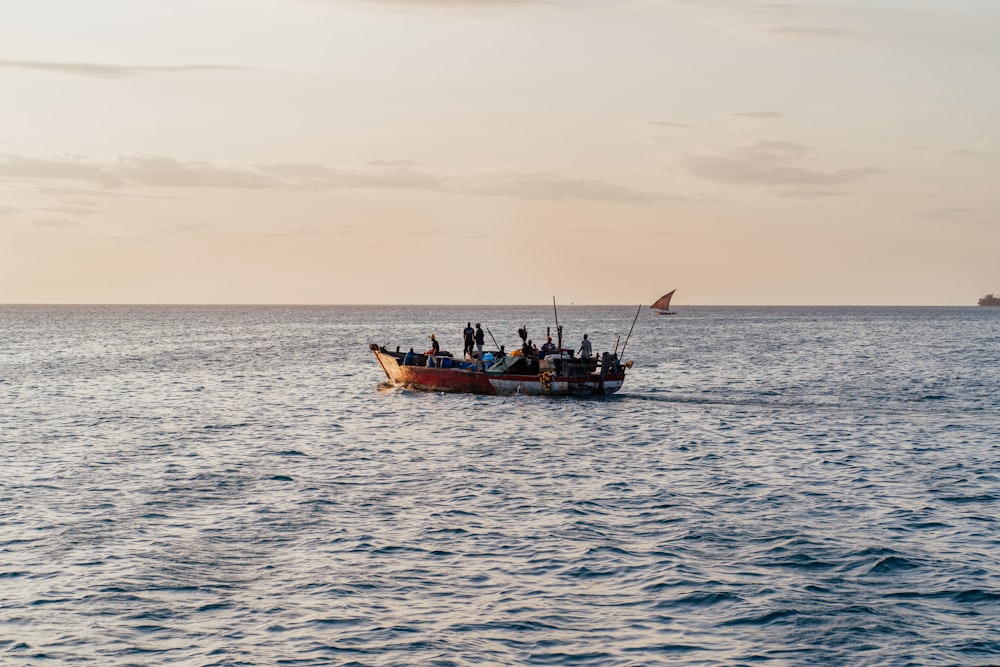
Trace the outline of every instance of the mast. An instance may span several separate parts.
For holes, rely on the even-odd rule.
[[[561,356],[562,346],[562,328],[559,324],[558,319],[558,314],[556,306],[556,300],[553,294],[553,306],[557,330],[558,344],[558,349]]]

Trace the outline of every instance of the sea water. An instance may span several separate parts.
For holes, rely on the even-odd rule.
[[[1000,659],[1000,308],[678,308],[678,315],[656,317],[644,308],[625,347],[636,307],[565,307],[557,313],[569,348],[588,332],[598,353],[615,349],[636,363],[619,395],[598,398],[494,397],[413,392],[384,386],[384,375],[367,347],[374,342],[423,352],[434,332],[446,350],[460,351],[466,321],[488,327],[487,349],[516,347],[521,324],[539,346],[556,315],[544,307],[92,307],[4,306],[0,319],[0,665],[996,665]]]

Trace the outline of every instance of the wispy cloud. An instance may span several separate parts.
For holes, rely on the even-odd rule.
[[[56,218],[44,218],[42,219],[38,219],[34,221],[34,225],[41,227],[60,228],[65,228],[76,227],[80,225],[79,222]]]
[[[248,69],[243,67],[215,64],[193,64],[149,66],[122,65],[79,62],[59,62],[28,60],[0,59],[0,68],[43,71],[69,75],[97,78],[114,79],[160,74],[193,73],[211,71],[236,71]]]
[[[102,211],[101,207],[88,204],[65,204],[67,205],[52,207],[46,207],[37,210],[76,217],[84,217],[93,215]]]
[[[759,2],[751,0],[674,0],[674,4],[712,13],[730,26],[747,31],[789,37],[819,38],[843,37],[857,33],[856,25],[865,23],[859,11],[849,8],[839,8],[803,2]]]
[[[528,171],[486,171],[456,174],[436,173],[415,162],[406,160],[379,160],[354,168],[339,168],[317,163],[278,163],[248,166],[221,165],[202,161],[185,161],[161,156],[129,155],[104,163],[89,161],[77,156],[57,158],[34,158],[0,154],[0,178],[88,182],[106,189],[140,186],[158,188],[299,189],[329,190],[344,189],[367,189],[434,192],[461,195],[502,196],[534,200],[559,200],[574,199],[595,201],[643,202],[664,199],[662,195],[596,179],[580,178],[556,172]]]
[[[773,111],[744,111],[742,112],[733,112],[728,115],[738,117],[756,119],[778,119],[786,117],[784,113]]]
[[[319,230],[307,228],[293,229],[249,234],[246,236],[269,238],[313,238],[323,236]]]
[[[86,181],[109,187],[113,187],[120,184],[120,179],[116,178],[107,168],[102,165],[85,161],[75,156],[52,159],[28,157],[6,154],[0,156],[0,177],[47,180],[67,180]]]
[[[844,28],[809,26],[781,25],[766,28],[767,32],[774,34],[796,37],[812,37],[829,38],[851,36],[857,31]]]
[[[547,172],[523,172],[519,173],[497,173],[485,174],[477,182],[466,185],[462,190],[467,193],[502,196],[533,200],[555,200],[576,199],[594,201],[640,202],[660,200],[664,197],[655,193],[637,191],[633,189],[599,180],[568,177],[560,174]]]
[[[651,120],[644,122],[644,125],[654,128],[679,129],[688,129],[692,127],[691,125],[682,123],[662,120]]]
[[[808,147],[790,142],[768,141],[758,141],[726,154],[718,155],[682,155],[683,163],[692,174],[705,180],[728,185],[775,186],[826,186],[846,183],[867,175],[879,173],[880,169],[873,167],[857,167],[827,171],[810,168],[796,164],[811,152]]]
[[[229,188],[256,189],[280,186],[280,182],[263,174],[245,168],[220,166],[200,161],[182,161],[170,158],[157,156],[134,155],[119,158],[112,168],[113,173],[117,174],[123,181],[134,182],[142,185],[158,187]]]
[[[278,186],[280,182],[258,173],[244,169],[219,167],[208,163],[191,161],[186,162],[164,157],[139,155],[123,156],[110,163],[101,163],[88,161],[78,156],[55,158],[33,158],[7,154],[0,156],[0,177],[41,180],[65,180],[89,182],[107,188],[116,188],[128,184],[134,184],[158,187],[212,187],[257,188]]]
[[[264,172],[284,179],[288,183],[296,183],[300,186],[322,189],[332,189],[345,188],[444,191],[450,190],[448,183],[440,176],[421,170],[413,163],[405,161],[379,161],[364,169],[339,169],[316,163],[290,163],[261,165],[260,169]]]
[[[523,6],[540,6],[554,4],[553,0],[365,0],[366,5],[373,3],[392,6],[433,9],[446,9],[465,8],[480,9],[510,6],[516,7]],[[331,0],[311,0],[315,2],[328,2]]]
[[[65,216],[76,218],[82,218],[100,213],[105,209],[89,202],[65,202],[59,205],[23,208],[18,208],[7,206],[0,206],[0,218],[9,217],[20,215],[41,214],[59,216],[60,221]]]
[[[449,230],[442,227],[432,228],[412,229],[407,232],[409,235],[437,237],[444,236],[450,233]]]
[[[605,234],[614,230],[603,227],[571,227],[568,231],[581,234]]]
[[[918,215],[925,218],[935,220],[953,220],[965,217],[973,213],[971,209],[960,207],[943,207],[924,211]]]
[[[187,234],[198,232],[203,230],[209,228],[209,225],[202,223],[182,223],[173,225],[170,229],[170,233]]]
[[[816,187],[802,187],[785,190],[781,190],[776,193],[783,198],[796,199],[826,199],[849,196],[851,193],[844,191],[814,188]]]

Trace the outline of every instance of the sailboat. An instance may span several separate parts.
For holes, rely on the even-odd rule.
[[[677,313],[669,310],[671,299],[676,290],[671,290],[671,291],[659,298],[650,308],[654,310],[655,314],[660,315],[673,315]]]

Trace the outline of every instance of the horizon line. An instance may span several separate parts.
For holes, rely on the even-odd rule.
[[[351,303],[277,302],[187,302],[3,302],[0,307],[217,307],[402,307],[406,308],[423,307],[509,308],[530,307],[551,307],[551,304],[528,303],[484,303],[480,304],[462,303]],[[980,308],[979,304],[901,304],[803,303],[769,303],[746,304],[704,303],[702,304],[671,304],[672,308],[740,307],[751,308],[779,307],[796,308],[830,307],[839,308]],[[565,308],[584,307],[627,307],[652,308],[644,304],[626,303],[570,303],[558,305]]]

